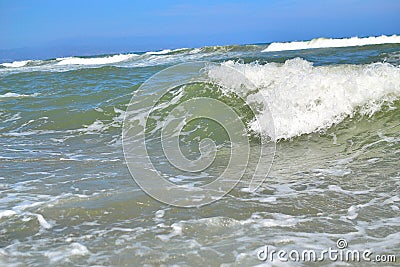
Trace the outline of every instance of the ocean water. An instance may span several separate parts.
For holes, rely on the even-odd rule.
[[[400,262],[400,45],[397,36],[342,40],[318,39],[306,42],[221,46],[157,51],[153,52],[19,61],[0,64],[0,193],[0,266],[241,266],[344,265],[367,266],[368,262],[349,262],[326,260],[319,262],[282,262],[277,259],[262,261],[258,258],[258,252],[266,246],[277,251],[338,249],[336,240],[345,239],[349,249],[372,252],[371,260],[377,255],[397,255],[397,261],[387,264],[392,267]],[[246,126],[251,150],[265,145],[276,148],[271,168],[260,169],[266,179],[256,191],[248,190],[246,182],[242,180],[227,194],[217,201],[201,207],[181,208],[159,202],[145,193],[132,178],[124,157],[122,131],[129,103],[145,103],[146,96],[156,92],[140,87],[152,76],[176,64],[203,61],[218,63],[209,65],[204,74],[228,90],[200,83],[176,89],[159,101],[161,107],[148,119],[149,137],[177,104],[196,96],[214,98],[230,105]],[[205,138],[212,138],[218,146],[217,160],[208,169],[191,174],[165,167],[167,162],[156,139],[150,139],[147,149],[153,163],[172,183],[188,185],[189,189],[206,184],[219,175],[229,156],[228,150],[235,145],[223,129],[209,121],[193,121],[183,130],[182,149],[192,161],[199,156],[198,143]],[[133,151],[129,159],[140,165],[143,159]],[[251,82],[251,86],[244,84],[235,73]],[[254,103],[256,115],[249,110],[247,103]],[[239,173],[227,173],[228,178],[238,179]],[[273,117],[273,127],[268,123]]]

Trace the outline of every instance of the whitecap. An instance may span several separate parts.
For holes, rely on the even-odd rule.
[[[24,60],[22,61],[16,61],[9,63],[4,63],[0,64],[1,65],[5,67],[12,68],[17,68],[25,66],[30,62],[33,60]]]
[[[338,39],[328,38],[316,38],[309,41],[278,42],[271,43],[267,48],[262,51],[263,52],[283,51],[296,50],[310,49],[319,48],[331,48],[344,47],[359,46],[372,45],[383,44],[400,43],[400,36],[395,35],[389,36],[381,35],[383,36],[374,37],[374,36],[363,38],[355,37]]]
[[[400,95],[400,68],[387,63],[374,63],[366,65],[349,65],[315,66],[310,62],[300,58],[288,60],[283,64],[269,63],[264,65],[254,64],[243,64],[231,61],[224,62],[222,66],[210,67],[208,74],[212,80],[222,85],[227,90],[235,93],[242,97],[249,103],[260,103],[264,107],[259,110],[258,121],[251,124],[251,129],[263,135],[269,136],[276,140],[287,139],[304,134],[322,131],[342,121],[347,117],[352,117],[357,112],[362,115],[370,116],[377,112],[386,104],[399,99]],[[245,81],[238,75],[234,76],[234,72],[225,71],[227,66],[235,70],[241,72],[250,83]],[[270,124],[272,115],[274,125]]]
[[[74,57],[58,58],[56,59],[60,61],[55,65],[99,65],[117,63],[128,60],[139,55],[135,54],[120,54],[118,55],[109,56],[101,57],[96,57],[88,58]]]
[[[37,93],[33,94],[21,94],[10,92],[0,95],[0,98],[15,98],[30,97],[34,97],[38,95]]]

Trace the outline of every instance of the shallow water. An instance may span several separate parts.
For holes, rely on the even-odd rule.
[[[33,61],[0,67],[0,142],[2,147],[0,177],[0,265],[9,266],[69,265],[126,266],[154,265],[213,266],[250,266],[264,263],[257,258],[257,252],[266,245],[273,249],[293,250],[337,248],[336,241],[342,237],[347,241],[349,249],[372,250],[374,255],[383,254],[400,256],[400,169],[398,164],[400,156],[400,78],[399,59],[400,47],[397,43],[360,47],[326,48],[295,51],[262,52],[267,45],[213,47],[121,56],[99,57],[92,59],[60,59]],[[201,60],[220,62],[240,71],[255,84],[258,93],[263,94],[274,117],[276,153],[271,170],[262,186],[254,193],[247,192],[245,180],[219,201],[199,208],[179,208],[158,202],[144,193],[133,180],[126,165],[122,149],[122,124],[128,103],[141,84],[157,72],[178,63]],[[212,171],[193,178],[177,172],[170,175],[178,183],[205,183],[214,175]],[[270,134],[267,128],[253,128],[249,120],[248,128],[257,134],[250,142],[253,149],[260,145],[259,138]],[[233,79],[215,68],[210,71],[211,76],[235,90],[235,84],[229,84]],[[203,137],[218,131],[213,125],[204,132],[193,132]],[[207,92],[221,98],[221,92]],[[160,149],[155,146],[152,151],[156,156]],[[226,100],[240,105],[228,95]],[[195,87],[188,94],[202,91]],[[341,264],[326,260],[322,264]],[[189,137],[189,145],[197,139]],[[295,264],[307,266],[309,261]],[[265,264],[280,264],[276,261]],[[368,264],[349,262],[355,265]]]

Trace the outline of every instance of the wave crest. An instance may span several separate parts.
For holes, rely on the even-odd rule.
[[[57,60],[61,60],[56,64],[59,65],[96,65],[109,64],[116,63],[128,60],[139,55],[133,54],[118,54],[120,55],[116,55],[104,57],[84,58],[76,57],[58,58]]]
[[[267,48],[262,51],[263,52],[285,51],[294,50],[298,50],[320,48],[331,48],[342,47],[359,46],[372,45],[383,44],[400,43],[400,36],[395,35],[389,36],[381,35],[383,36],[361,38],[355,37],[339,39],[316,38],[309,41],[280,42],[271,43]]]
[[[9,63],[4,63],[0,64],[2,66],[10,68],[17,68],[25,66],[30,62],[33,60],[24,60],[22,61],[16,61]]]
[[[380,110],[384,104],[395,101],[400,95],[400,68],[387,63],[376,63],[365,65],[313,66],[312,63],[300,58],[288,60],[283,64],[269,63],[264,65],[254,64],[243,64],[231,61],[225,62],[224,64],[240,71],[253,82],[255,88],[244,88],[242,83],[219,68],[210,68],[209,76],[231,90],[246,97],[249,102],[266,101],[260,104],[264,107],[268,107],[274,119],[275,135],[268,124],[268,111],[261,111],[261,117],[265,115],[265,123],[260,125],[256,124],[252,125],[252,130],[270,137],[275,136],[276,140],[287,139],[297,136],[327,129],[333,125],[338,123],[348,116],[353,116],[357,110],[362,115],[371,115]]]

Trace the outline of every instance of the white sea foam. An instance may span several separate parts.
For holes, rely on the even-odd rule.
[[[44,217],[40,214],[36,214],[38,221],[41,227],[45,229],[49,229],[53,227],[52,226],[49,222],[44,219]]]
[[[156,218],[160,218],[164,217],[165,213],[165,210],[159,210],[155,212],[155,216]]]
[[[189,50],[189,48],[179,48],[175,49],[172,49],[174,50],[168,49],[166,49],[158,51],[150,51],[145,53],[145,55],[162,55],[167,54],[173,52],[177,52],[182,51]]]
[[[17,93],[10,92],[0,95],[0,98],[13,98],[30,97],[34,97],[38,95],[37,93],[33,94],[19,94]]]
[[[16,61],[9,63],[4,63],[0,64],[1,65],[5,67],[14,68],[22,67],[26,65],[33,60],[25,60],[23,61]]]
[[[201,53],[201,48],[196,48],[192,50],[188,53],[190,54],[194,54]]]
[[[172,230],[169,234],[161,235],[156,236],[163,241],[167,241],[171,239],[173,237],[177,236],[182,235],[182,229],[183,231],[182,223],[178,222],[179,223],[173,223],[171,226]]]
[[[135,57],[139,56],[135,54],[118,54],[120,55],[116,55],[103,57],[83,58],[77,57],[57,58],[57,60],[61,60],[55,64],[59,65],[97,65],[108,64],[117,63],[128,60],[134,57]]]
[[[381,35],[383,36],[362,38],[356,37],[339,39],[323,38],[316,38],[309,41],[278,42],[272,43],[265,49],[261,52],[283,51],[294,50],[310,49],[317,48],[325,48],[342,47],[357,46],[372,45],[381,44],[400,43],[400,36],[395,35],[389,36]]]
[[[209,77],[245,98],[247,102],[262,102],[263,106],[269,108],[274,121],[274,128],[270,123],[270,113],[265,109],[260,116],[260,124],[255,123],[251,125],[254,130],[264,135],[268,135],[276,140],[289,138],[326,129],[348,117],[354,115],[356,111],[363,115],[372,115],[377,111],[387,102],[392,102],[400,97],[400,68],[387,63],[377,63],[366,65],[349,65],[321,66],[315,67],[311,62],[298,58],[287,60],[284,64],[270,63],[264,65],[252,64],[242,64],[230,61],[223,63],[224,66],[228,66],[241,72],[246,78],[252,82],[254,88],[243,87],[240,75],[232,78],[233,74],[224,67],[214,67],[209,70]],[[248,95],[251,90],[256,91]]]
[[[150,51],[145,53],[145,54],[150,55],[160,55],[167,54],[173,51],[169,49],[163,49],[165,50],[157,51]]]
[[[89,134],[97,133],[100,132],[107,130],[110,126],[111,125],[105,124],[103,121],[97,120],[96,121],[89,125],[85,125],[85,128],[79,129],[79,131]]]
[[[86,255],[90,253],[86,246],[83,245],[79,243],[72,243],[69,245],[63,246],[51,251],[50,251],[43,253],[49,258],[51,263],[62,261],[64,261],[68,259],[73,256],[82,256]]]
[[[16,212],[12,210],[2,210],[4,211],[0,211],[0,219],[3,217],[8,217],[12,216],[16,214]]]

